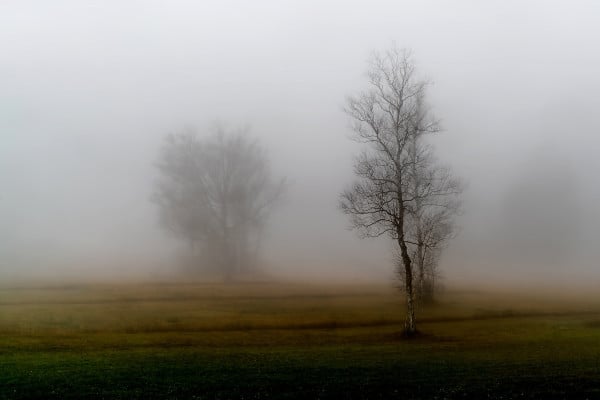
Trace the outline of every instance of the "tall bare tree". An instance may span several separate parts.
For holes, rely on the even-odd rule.
[[[246,132],[227,132],[222,129],[207,137],[201,139],[194,130],[188,129],[181,132],[168,135],[163,145],[157,165],[160,174],[156,187],[154,198],[159,207],[161,221],[164,227],[176,236],[187,241],[192,249],[199,249],[202,253],[204,262],[216,263],[226,279],[230,279],[236,274],[253,265],[254,259],[253,255],[271,208],[284,189],[284,182],[273,180],[264,148],[256,140],[250,140]]]
[[[430,186],[442,176],[433,172],[434,180],[428,167],[431,157],[424,157],[427,152],[421,141],[424,136],[439,131],[437,122],[425,105],[426,82],[417,78],[414,65],[409,51],[395,47],[382,54],[376,52],[371,59],[368,74],[369,87],[366,91],[347,99],[346,112],[352,119],[355,139],[366,147],[355,161],[355,173],[359,179],[352,186],[341,194],[340,209],[350,217],[353,227],[365,237],[391,236],[397,246],[400,262],[398,266],[406,296],[407,313],[405,332],[409,336],[416,333],[414,272],[415,236],[434,236],[433,231],[441,233],[441,216],[434,224],[433,214],[423,207],[428,204],[436,190]],[[436,226],[430,233],[430,223]],[[421,260],[426,260],[422,253]]]

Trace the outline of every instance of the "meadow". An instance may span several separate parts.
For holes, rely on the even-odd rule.
[[[446,289],[435,305],[418,309],[419,338],[407,340],[401,336],[404,314],[402,298],[391,284],[321,284],[278,282],[251,282],[234,284],[167,282],[0,287],[0,399],[44,398],[49,399],[150,399],[154,398],[241,399],[291,398],[347,399],[370,398],[600,398],[600,296],[579,292],[561,296],[551,291],[527,291]]]

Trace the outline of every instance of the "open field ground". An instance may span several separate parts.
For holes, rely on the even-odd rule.
[[[404,309],[400,297],[390,285],[319,285],[280,283],[211,284],[207,283],[161,284],[78,285],[30,288],[0,288],[0,398],[204,398],[208,399],[321,398],[600,398],[600,298],[583,294],[560,297],[550,293],[512,293],[447,290],[437,305],[418,311],[420,338],[408,341],[400,337]]]

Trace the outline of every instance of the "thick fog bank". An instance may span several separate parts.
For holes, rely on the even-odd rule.
[[[249,126],[249,133],[266,147],[274,175],[288,179],[289,187],[283,202],[273,210],[262,246],[262,263],[269,276],[321,279],[388,279],[393,276],[392,254],[387,239],[359,240],[337,208],[339,193],[353,180],[352,161],[360,146],[350,140],[350,120],[341,110],[346,96],[365,88],[366,61],[371,51],[395,44],[413,49],[419,75],[431,81],[427,99],[444,129],[431,140],[440,159],[466,182],[459,234],[443,253],[440,271],[448,284],[476,282],[565,282],[573,285],[600,278],[597,240],[600,159],[594,154],[600,146],[598,104],[600,57],[597,51],[599,5],[593,2],[394,2],[310,2],[79,2],[67,0],[55,2],[5,2],[0,5],[0,246],[0,276],[3,281],[44,278],[161,277],[180,274],[179,263],[186,246],[160,228],[156,206],[151,199],[157,177],[157,154],[166,134],[190,125],[207,134],[216,122],[233,127]]]

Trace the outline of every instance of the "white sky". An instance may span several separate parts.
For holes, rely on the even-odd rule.
[[[564,273],[558,265],[546,268],[553,279],[600,277],[596,267],[600,192],[597,178],[600,118],[596,109],[600,101],[600,3],[589,1],[107,1],[6,1],[0,2],[0,267],[4,276],[66,269],[82,273],[115,268],[168,268],[176,246],[159,228],[150,198],[154,173],[153,164],[162,136],[189,123],[205,128],[217,120],[234,126],[247,123],[269,148],[275,172],[293,182],[286,204],[275,212],[268,246],[269,262],[274,268],[308,271],[328,276],[391,275],[385,244],[357,240],[336,208],[338,192],[351,181],[351,161],[355,145],[349,141],[349,122],[341,110],[345,96],[364,88],[366,61],[372,50],[388,48],[392,42],[413,49],[420,72],[431,81],[430,102],[446,128],[437,140],[440,157],[468,182],[461,234],[448,250],[442,264],[447,280],[510,279],[537,274],[536,262],[523,268],[520,256],[508,256],[496,246],[508,236],[529,230],[504,221],[514,219],[514,189],[541,179],[554,184],[552,171],[568,169],[576,186],[561,206],[538,204],[537,209],[584,215],[577,218],[577,234],[558,232],[569,267]]]

